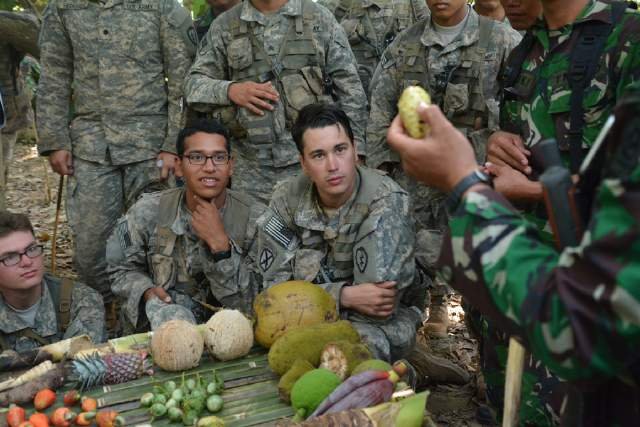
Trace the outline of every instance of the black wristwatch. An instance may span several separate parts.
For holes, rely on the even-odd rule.
[[[477,169],[457,183],[449,195],[446,200],[446,207],[451,215],[457,208],[460,203],[462,195],[472,186],[479,183],[483,183],[488,185],[493,188],[492,178],[488,175]]]
[[[212,257],[215,262],[218,262],[222,260],[227,259],[231,257],[232,253],[231,248],[227,250],[219,252],[212,253]]]

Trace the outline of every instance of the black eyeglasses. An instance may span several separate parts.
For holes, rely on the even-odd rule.
[[[191,165],[202,165],[206,164],[207,160],[211,159],[214,165],[226,165],[230,158],[229,154],[223,152],[219,152],[209,156],[203,154],[198,152],[194,152],[187,155],[183,156],[186,157]]]
[[[15,252],[9,253],[1,258],[0,260],[5,266],[10,267],[19,264],[21,260],[23,255],[26,255],[27,257],[32,259],[42,255],[43,251],[43,245],[32,245],[27,248],[22,252]]]

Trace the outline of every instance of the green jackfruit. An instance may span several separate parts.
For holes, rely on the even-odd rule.
[[[278,385],[278,389],[281,400],[287,403],[290,403],[290,396],[292,387],[299,378],[307,372],[313,370],[315,367],[305,360],[297,359],[292,366],[280,379]]]
[[[378,359],[371,359],[363,362],[356,366],[351,373],[351,375],[355,375],[362,372],[370,370],[390,371],[392,369],[392,365],[391,365],[385,361]]]
[[[361,343],[352,343],[348,341],[336,341],[326,345],[321,354],[321,362],[319,367],[328,369],[335,373],[343,380],[351,374],[352,370],[362,362],[371,359],[372,355],[366,346]]]
[[[268,359],[271,369],[279,375],[286,373],[297,359],[302,359],[307,361],[314,366],[318,366],[320,362],[320,356],[327,343],[335,341],[345,340],[354,343],[360,342],[360,338],[358,333],[353,327],[350,322],[342,320],[337,322],[316,324],[311,326],[294,329],[289,331],[275,341],[271,347],[268,355]]]
[[[320,368],[308,372],[301,376],[294,385],[291,391],[291,403],[296,412],[300,417],[305,418],[313,412],[322,401],[334,391],[341,382],[340,378],[334,373],[326,369]]]

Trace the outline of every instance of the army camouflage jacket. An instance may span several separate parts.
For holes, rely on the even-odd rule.
[[[604,168],[593,168],[602,173],[597,185],[590,220],[579,245],[559,252],[547,241],[536,226],[522,217],[504,197],[488,188],[468,194],[450,222],[451,236],[445,240],[440,261],[440,274],[472,304],[494,320],[501,329],[523,337],[534,355],[555,374],[576,384],[583,394],[585,414],[591,414],[589,425],[634,425],[640,406],[640,360],[637,349],[640,344],[640,228],[640,207],[637,202],[640,196],[640,128],[637,118],[640,113],[640,95],[636,97],[616,112],[618,125],[612,130],[602,154]],[[636,93],[640,94],[640,85],[636,85]]]
[[[194,63],[185,81],[185,95],[190,107],[198,111],[211,112],[227,126],[237,140],[236,146],[240,156],[249,159],[257,159],[260,165],[282,167],[298,163],[298,152],[289,131],[301,109],[311,103],[336,101],[350,118],[359,152],[364,155],[364,124],[366,120],[366,98],[357,73],[356,62],[343,29],[328,10],[308,0],[289,0],[280,10],[270,15],[261,14],[249,1],[245,1],[220,15],[201,43]],[[232,104],[227,94],[231,83],[244,81],[272,82],[280,95],[280,101],[275,104],[275,110],[259,116]]]
[[[480,16],[470,7],[466,25],[460,36],[451,43],[444,46],[430,19],[422,20],[400,34],[387,49],[374,75],[371,85],[371,107],[367,129],[367,159],[369,167],[377,167],[386,162],[399,163],[397,155],[391,151],[386,142],[386,133],[390,123],[397,113],[397,102],[404,88],[411,85],[421,85],[431,94],[432,102],[439,105],[448,117],[473,142],[478,158],[483,158],[484,148],[490,131],[497,129],[499,117],[499,76],[511,49],[519,43],[521,36],[509,26]]]
[[[96,291],[81,283],[75,283],[72,290],[69,323],[65,331],[61,333],[58,321],[58,308],[49,289],[49,286],[60,286],[61,280],[45,273],[40,304],[35,320],[35,327],[31,329],[48,344],[64,339],[85,334],[89,336],[94,343],[103,343],[106,339],[106,331],[104,307],[102,297]],[[26,336],[21,336],[20,331],[30,329],[5,302],[0,294],[0,329],[3,339],[9,348],[19,352],[39,347],[44,344]]]
[[[197,312],[212,314],[194,300],[222,305],[248,313],[252,312],[252,303],[261,283],[261,279],[254,269],[256,220],[264,210],[263,206],[228,189],[225,205],[221,210],[222,219],[231,244],[231,257],[216,262],[206,244],[200,240],[191,227],[191,215],[186,206],[183,189],[179,188],[144,195],[119,221],[107,244],[107,261],[113,292],[124,300],[123,304],[124,314],[132,325],[139,325],[139,313],[144,292],[153,287],[163,287],[172,297],[174,302],[185,306]],[[199,321],[207,320],[199,316]]]
[[[398,301],[413,283],[415,274],[414,249],[415,232],[409,209],[408,195],[395,182],[371,169],[359,167],[355,192],[351,199],[329,217],[318,203],[313,184],[304,174],[281,183],[274,192],[269,208],[259,220],[258,249],[258,263],[266,287],[288,280],[308,280],[321,286],[333,296],[340,311],[340,296],[342,287],[352,284],[371,283],[393,280],[397,282]],[[354,313],[343,312],[344,318]],[[403,303],[407,306],[414,306],[412,302]]]
[[[571,91],[567,79],[570,63],[570,54],[577,41],[575,28],[587,22],[600,22],[611,23],[611,6],[605,2],[591,0],[574,23],[557,30],[549,31],[543,21],[539,21],[531,31],[536,39],[523,64],[518,84],[523,88],[521,97],[505,97],[501,115],[501,128],[522,137],[526,145],[530,147],[547,138],[556,138],[563,156],[569,161],[569,145],[568,134]],[[614,31],[609,35],[594,78],[583,94],[584,122],[582,144],[585,149],[591,146],[614,106],[629,84],[640,79],[640,12],[628,9]]]
[[[44,155],[56,150],[68,150],[81,159],[106,164],[126,164],[154,158],[161,151],[175,152],[175,143],[182,119],[182,83],[191,61],[196,39],[189,12],[173,0],[110,0],[103,2],[84,0],[51,0],[45,10],[40,37],[42,76],[39,84],[38,113],[39,152]]]
[[[369,83],[385,49],[399,33],[418,21],[428,17],[430,12],[424,0],[366,0],[362,1],[344,0],[320,0],[319,3],[331,10],[345,30],[354,54],[358,62],[358,69],[361,80],[368,95]]]

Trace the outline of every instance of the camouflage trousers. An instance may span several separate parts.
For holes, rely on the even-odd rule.
[[[519,411],[519,423],[523,426],[553,426],[558,425],[562,416],[562,411],[564,400],[569,390],[569,383],[562,381],[554,375],[539,361],[527,353],[522,380],[521,400]],[[465,305],[465,319],[468,327],[477,338],[479,343],[480,367],[483,374],[486,386],[488,403],[493,407],[500,418],[503,410],[506,366],[508,351],[509,336],[496,328],[492,321],[481,314],[470,306]]]
[[[73,161],[75,174],[69,178],[67,189],[67,215],[74,237],[74,264],[81,281],[95,289],[102,295],[106,306],[113,299],[106,269],[106,243],[117,221],[132,204],[141,193],[148,191],[156,191],[168,186],[160,181],[160,172],[156,165],[156,159],[124,165],[107,165],[86,161],[76,157]]]
[[[389,362],[393,362],[406,357],[415,345],[417,328],[422,324],[424,317],[419,308],[400,305],[397,309],[395,314],[389,319],[384,321],[379,321],[371,320],[357,314],[351,314],[347,316],[349,320],[358,332],[363,342],[371,352],[374,358],[385,360]]]
[[[299,164],[295,164],[280,168],[259,164],[255,159],[251,159],[238,155],[236,158],[231,188],[236,191],[242,192],[263,203],[268,205],[275,187],[277,183],[292,176],[296,176],[301,172],[301,168]]]

